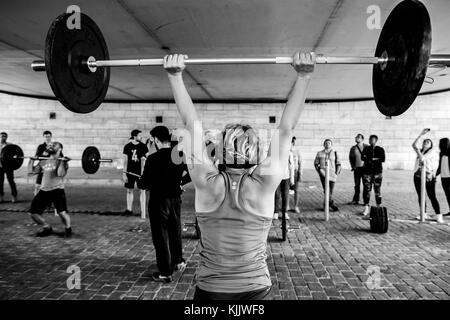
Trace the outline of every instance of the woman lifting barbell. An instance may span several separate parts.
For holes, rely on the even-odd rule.
[[[192,101],[183,82],[182,75],[185,65],[183,55],[169,55],[164,58],[164,63],[179,113],[192,139],[184,137],[185,148],[188,167],[196,192],[195,206],[199,225],[202,234],[200,262],[197,272],[197,286],[194,299],[203,300],[226,299],[263,299],[268,295],[271,287],[270,276],[266,261],[266,250],[268,233],[271,226],[274,203],[274,193],[281,180],[289,153],[292,132],[297,123],[304,105],[306,93],[315,64],[315,55],[311,53],[296,53],[293,58],[293,65],[298,74],[296,83],[285,108],[277,132],[272,139],[268,155],[262,162],[258,136],[252,127],[239,124],[228,124],[223,132],[216,154],[224,170],[220,172],[208,156],[204,142],[202,125]]]

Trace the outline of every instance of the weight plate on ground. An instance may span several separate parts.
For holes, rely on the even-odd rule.
[[[90,174],[94,174],[99,170],[100,164],[100,160],[101,158],[99,150],[97,148],[93,146],[89,146],[83,151],[82,158],[82,167],[85,173]]]
[[[106,95],[109,86],[110,72],[109,68],[98,68],[96,72],[92,72],[81,62],[92,56],[97,60],[109,60],[109,56],[106,43],[100,30],[93,20],[83,13],[80,13],[80,28],[69,29],[67,21],[72,14],[65,13],[56,18],[49,29],[46,40],[45,53],[45,63],[47,75],[50,85],[57,99],[69,110],[76,113],[88,113],[96,110],[103,101]]]
[[[386,64],[379,64],[373,66],[372,86],[376,104],[381,113],[387,116],[398,116],[405,112],[412,104],[419,93],[425,78],[431,52],[431,25],[429,13],[426,8],[419,0],[405,0],[398,4],[390,14],[383,27],[376,49],[375,56],[380,57],[387,55],[389,60]]]
[[[379,234],[386,233],[388,230],[388,216],[386,207],[382,207],[372,206],[370,212],[370,228],[372,232],[377,233],[381,233]]]
[[[11,144],[4,146],[1,152],[0,159],[2,166],[5,171],[14,171],[18,169],[22,166],[24,160],[23,158],[24,154],[22,150],[19,146],[12,144]]]

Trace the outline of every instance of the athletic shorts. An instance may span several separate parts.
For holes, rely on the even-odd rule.
[[[59,214],[62,212],[67,211],[67,205],[65,193],[64,189],[54,189],[56,190],[46,191],[40,190],[34,198],[33,198],[29,212],[33,214],[42,214],[52,203]]]
[[[127,174],[127,176],[128,182],[124,184],[125,188],[130,189],[134,189],[134,188],[136,184],[138,189],[143,189],[141,185],[142,185],[139,177],[135,177],[137,176]]]

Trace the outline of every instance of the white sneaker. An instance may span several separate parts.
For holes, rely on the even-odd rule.
[[[186,268],[187,266],[186,262],[183,261],[183,262],[176,264],[175,269],[174,267],[175,271],[183,272]]]
[[[298,206],[295,207],[295,211],[298,215],[300,212],[300,210]]]
[[[291,219],[290,218],[287,212],[285,214],[285,219],[287,220]],[[278,216],[278,219],[282,219],[282,215],[280,213]]]
[[[279,216],[280,215],[276,212],[275,214],[274,212],[273,218],[274,220],[278,220]]]
[[[421,216],[420,213],[417,217],[416,215],[416,220],[422,221],[421,220]],[[429,218],[427,213],[426,212],[424,216],[425,220],[428,220]]]
[[[370,212],[370,206],[368,205],[366,205],[364,210],[361,214],[364,216],[368,216]]]
[[[443,216],[442,214],[437,214],[436,217],[438,223],[444,223]]]

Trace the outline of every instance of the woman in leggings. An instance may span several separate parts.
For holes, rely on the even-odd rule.
[[[447,138],[441,138],[439,145],[440,151],[439,166],[436,175],[441,177],[442,186],[448,202],[449,210],[450,211],[450,154],[450,140]],[[443,216],[450,216],[449,212]]]
[[[439,203],[436,197],[435,187],[436,183],[436,166],[437,162],[433,152],[433,143],[431,139],[424,139],[422,143],[422,147],[420,150],[418,145],[420,138],[425,135],[431,130],[425,128],[421,133],[415,140],[412,145],[417,155],[414,172],[414,182],[415,188],[417,192],[419,200],[419,205],[421,200],[421,171],[424,166],[426,173],[426,192],[436,214],[436,218],[439,223],[443,223],[443,217],[440,212],[440,208]],[[418,218],[420,221],[420,216]]]

